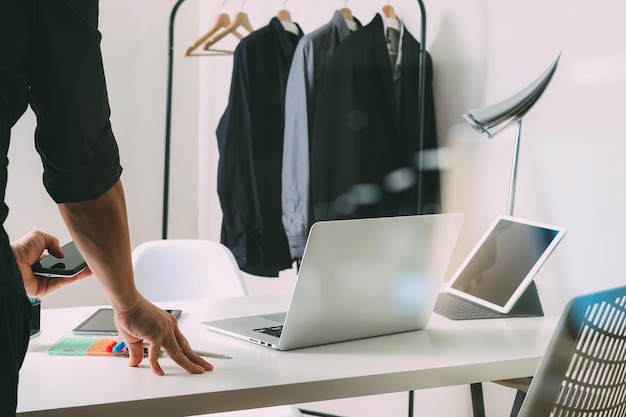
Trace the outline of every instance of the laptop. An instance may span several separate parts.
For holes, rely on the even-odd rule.
[[[463,214],[422,215],[315,222],[310,230],[288,312],[204,322],[203,326],[210,330],[279,350],[287,350],[422,329],[428,323],[462,225]]]
[[[507,216],[499,216],[491,225],[447,284],[438,298],[435,308],[436,313],[453,320],[543,316],[543,311],[533,278],[566,234],[566,228]]]

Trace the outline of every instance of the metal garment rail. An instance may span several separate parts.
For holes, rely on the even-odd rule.
[[[170,16],[169,25],[168,48],[168,62],[166,116],[165,134],[164,181],[162,231],[162,239],[167,239],[168,231],[169,203],[170,161],[172,104],[173,83],[174,45],[174,32],[176,15],[180,7],[186,0],[178,0],[173,7]],[[425,7],[422,0],[417,0],[420,9],[421,17],[421,23],[419,44],[418,71],[418,160],[417,169],[422,170],[423,164],[424,124],[423,118],[424,108],[425,71],[426,49],[426,26],[427,20]],[[422,175],[418,175],[418,195],[417,197],[418,213],[422,213],[422,190],[423,186]],[[414,390],[409,392],[408,416],[413,417],[414,399]]]
[[[167,239],[168,231],[169,203],[170,165],[172,103],[173,83],[174,31],[176,15],[180,7],[186,0],[178,0],[173,7],[170,16],[169,24],[168,57],[167,91],[165,135],[164,182],[162,224],[162,238]],[[422,169],[423,165],[423,152],[422,152],[424,140],[423,136],[424,128],[423,116],[424,112],[425,65],[426,51],[426,12],[422,0],[417,0],[420,8],[421,16],[421,28],[419,44],[420,46],[418,68],[418,105],[419,109],[418,132],[418,169]],[[418,175],[418,195],[417,199],[418,209],[418,213],[422,213],[422,175]]]

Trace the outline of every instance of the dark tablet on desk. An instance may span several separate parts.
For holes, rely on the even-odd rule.
[[[78,335],[117,335],[118,332],[115,326],[113,311],[111,308],[100,308],[75,328],[73,329],[72,333]],[[182,312],[181,310],[164,310],[178,318]]]
[[[507,316],[526,317],[542,316],[543,313],[533,280],[536,274],[565,235],[567,229],[563,227],[526,220],[510,216],[498,216],[447,284],[435,307],[437,313],[455,320],[503,317]]]

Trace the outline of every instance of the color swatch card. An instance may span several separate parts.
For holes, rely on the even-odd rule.
[[[81,337],[70,336],[63,337],[52,346],[47,352],[50,355],[61,356],[107,356],[128,357],[128,351],[123,341],[115,338],[99,337]],[[144,346],[143,352],[145,358],[148,354],[148,348]],[[160,350],[160,357],[165,357],[164,351]]]
[[[82,338],[72,337],[63,337],[52,346],[47,352],[50,355],[80,356],[85,356],[87,352],[99,339],[94,337],[86,337]]]

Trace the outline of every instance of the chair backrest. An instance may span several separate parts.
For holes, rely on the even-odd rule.
[[[626,286],[609,290],[576,297],[568,303],[530,387],[519,414],[520,417],[564,416],[573,417],[591,416],[595,417],[626,416]]]
[[[167,239],[142,243],[134,249],[132,255],[135,280],[137,287],[144,297],[153,302],[192,299],[215,298],[246,296],[247,292],[244,281],[234,257],[228,248],[217,242],[195,239]]]

